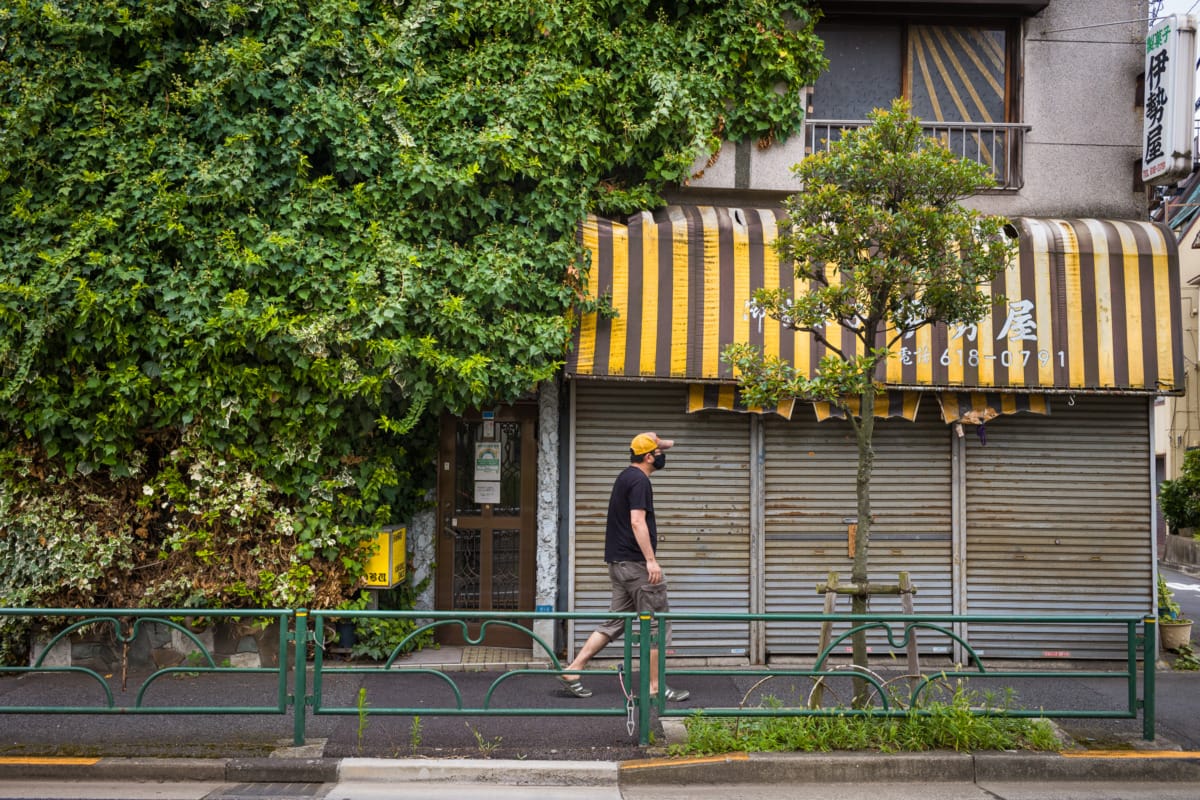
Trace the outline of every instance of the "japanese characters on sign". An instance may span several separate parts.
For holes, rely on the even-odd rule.
[[[371,545],[371,553],[368,557],[364,573],[364,585],[369,588],[388,589],[395,587],[404,580],[406,573],[406,527],[396,526],[388,526],[379,531]]]
[[[1146,39],[1142,181],[1149,184],[1172,183],[1190,174],[1192,167],[1196,23],[1192,15],[1169,15],[1152,28]]]
[[[904,336],[904,343],[895,354],[902,365],[929,364],[936,357],[941,366],[977,366],[997,363],[1004,368],[1028,365],[1033,358],[1042,368],[1053,364],[1059,367],[1066,366],[1066,351],[1052,351],[1038,346],[1039,334],[1036,321],[1034,300],[1019,299],[1008,302],[1006,319],[995,339],[1007,343],[1001,348],[994,347],[982,348],[967,346],[977,343],[981,327],[991,327],[989,322],[947,326],[949,341],[953,346],[943,349],[940,355],[935,355],[928,345],[913,345],[914,331],[908,331]],[[757,320],[760,327],[767,314],[753,299],[746,304],[748,318]]]
[[[1055,353],[1039,347],[1034,302],[1025,298],[1008,302],[1006,319],[995,339],[1008,344],[997,352],[983,352],[978,348],[966,347],[977,342],[980,330],[980,324],[948,325],[949,342],[962,342],[957,347],[943,349],[938,361],[943,367],[952,365],[978,367],[981,363],[998,362],[1004,369],[1014,365],[1025,366],[1034,358],[1040,366],[1047,366],[1053,361],[1060,367],[1065,365],[1066,353],[1060,350]],[[915,347],[903,346],[898,350],[901,364],[930,363],[933,355],[928,346]],[[905,335],[906,340],[913,339],[912,331]]]

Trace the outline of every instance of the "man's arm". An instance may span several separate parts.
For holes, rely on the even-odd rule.
[[[637,543],[645,559],[650,584],[656,584],[661,582],[663,577],[661,568],[656,559],[652,545],[648,526],[646,522],[646,509],[630,509],[630,516],[631,525]]]

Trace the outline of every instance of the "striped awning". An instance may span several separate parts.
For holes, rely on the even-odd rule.
[[[914,391],[900,391],[892,390],[876,393],[873,416],[879,418],[899,417],[915,422],[922,393]],[[824,421],[828,419],[845,419],[846,410],[827,402],[812,402],[817,421]],[[846,405],[850,413],[857,417],[861,417],[861,400],[856,397],[846,398]]]
[[[731,384],[695,383],[688,386],[687,414],[710,410],[719,410],[758,414],[774,413],[790,420],[795,404],[795,398],[783,400],[773,407],[753,406],[744,401],[740,387]]]
[[[943,421],[949,423],[983,424],[990,420],[1002,415],[1025,412],[1047,415],[1051,412],[1046,394],[942,392],[937,395],[942,414]]]
[[[989,288],[996,300],[990,314],[974,326],[926,326],[898,345],[875,377],[891,388],[982,388],[1012,392],[1047,391],[1177,393],[1183,390],[1182,344],[1177,246],[1168,229],[1156,223],[1111,220],[1014,218],[1019,244],[1016,256]],[[825,349],[808,334],[795,332],[752,313],[751,294],[762,286],[804,290],[786,265],[779,264],[774,244],[782,214],[779,210],[677,205],[620,220],[589,217],[579,231],[591,258],[588,292],[609,298],[618,315],[610,320],[592,313],[582,316],[564,369],[569,376],[673,379],[697,382],[735,380],[732,367],[719,358],[724,347],[737,341],[754,344],[812,374]],[[842,345],[854,344],[847,333]]]

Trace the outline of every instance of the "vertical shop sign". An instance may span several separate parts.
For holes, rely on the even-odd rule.
[[[1191,173],[1193,162],[1195,47],[1196,22],[1193,16],[1174,14],[1165,18],[1151,29],[1146,40],[1145,63],[1145,84],[1142,179],[1146,184],[1159,185],[1175,182]]]

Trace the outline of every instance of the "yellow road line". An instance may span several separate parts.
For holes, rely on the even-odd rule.
[[[649,759],[625,762],[620,765],[620,769],[627,769],[634,770],[638,769],[668,766],[681,766],[712,763],[724,763],[732,761],[746,761],[750,759],[748,753],[742,752],[736,752],[723,755],[706,757]]]
[[[1067,758],[1101,758],[1124,759],[1143,759],[1160,758],[1173,759],[1188,758],[1192,759],[1200,758],[1200,751],[1177,751],[1161,750],[1127,751],[1095,750],[1097,751],[1079,751],[1061,752],[1060,755]]]
[[[101,760],[97,757],[0,757],[0,765],[94,765]]]

